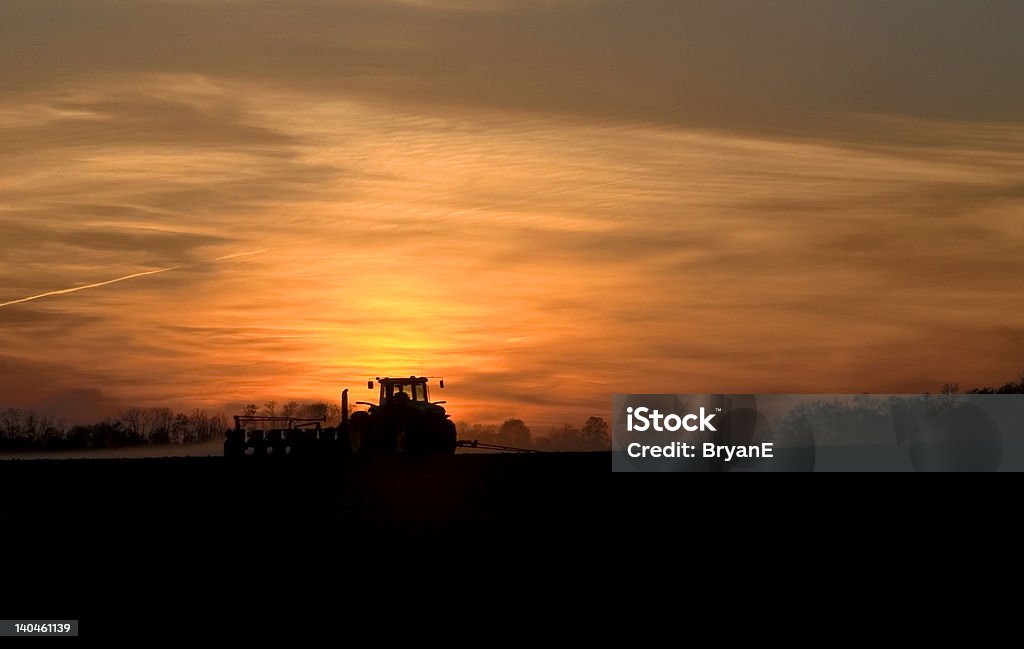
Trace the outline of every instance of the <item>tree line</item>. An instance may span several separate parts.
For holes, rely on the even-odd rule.
[[[975,388],[967,391],[968,394],[1024,394],[1024,371],[1016,379],[1008,382],[998,387],[987,386],[979,388]],[[945,384],[942,389],[943,394],[954,394],[959,392],[959,384]]]
[[[533,436],[531,429],[519,418],[509,418],[499,425],[470,424],[466,422],[456,422],[456,428],[459,439],[472,440],[491,444],[548,451],[601,451],[610,449],[609,425],[602,417],[592,416],[580,427],[567,424],[549,429],[545,435]]]
[[[177,412],[169,408],[128,408],[118,415],[95,423],[67,426],[63,420],[39,414],[31,410],[10,408],[0,413],[0,451],[71,450],[112,448],[150,444],[189,444],[221,439],[230,422],[224,414],[195,409],[190,412]],[[553,451],[607,450],[610,446],[609,425],[602,417],[590,417],[580,428],[567,424],[549,430],[546,435],[534,437],[531,430],[521,419],[511,418],[499,425],[486,425],[457,422],[458,438],[516,447]],[[242,413],[248,415],[279,416],[316,419],[324,417],[331,423],[340,418],[340,406],[323,402],[301,403],[292,401],[279,406],[274,402],[266,402],[261,409],[254,404],[248,404]]]
[[[119,414],[94,423],[69,425],[63,420],[25,409],[9,408],[0,412],[0,451],[71,450],[112,448],[150,444],[190,444],[222,439],[229,426],[229,418],[221,413],[211,413],[201,409],[182,412],[160,407],[140,408],[127,408]],[[340,405],[323,402],[301,403],[293,400],[280,405],[270,400],[260,408],[253,404],[246,405],[245,414],[336,420],[340,418]]]
[[[106,418],[96,423],[67,426],[63,419],[57,419],[28,410],[10,408],[0,413],[0,450],[7,451],[29,450],[65,450],[110,448],[148,444],[185,444],[202,442],[220,438],[227,427],[227,418],[222,414],[208,412],[202,409],[195,409],[190,412],[176,412],[169,408],[129,408],[115,417]]]
[[[341,418],[341,406],[337,403],[330,403],[321,401],[309,403],[303,403],[292,401],[281,403],[272,400],[264,403],[262,408],[254,404],[247,404],[243,409],[242,416],[274,416],[315,419],[324,419],[332,424]]]
[[[92,424],[66,425],[64,420],[24,409],[10,408],[0,411],[0,451],[93,449],[150,444],[188,444],[220,439],[229,426],[228,419],[224,414],[195,409],[188,412],[177,412],[169,408],[128,408],[118,415]],[[472,424],[462,421],[456,423],[458,438],[500,445],[551,451],[576,451],[607,450],[610,446],[609,424],[601,417],[591,416],[579,428],[567,423],[537,435],[519,418],[509,418],[499,425]],[[241,414],[319,419],[325,418],[330,426],[341,417],[340,404],[319,401],[310,403],[266,401],[262,406],[247,404]],[[1024,394],[1024,372],[1017,378],[998,387],[987,386],[964,391],[968,394]],[[958,384],[949,383],[941,387],[942,394],[956,394],[961,392]],[[871,408],[863,416],[875,414]]]

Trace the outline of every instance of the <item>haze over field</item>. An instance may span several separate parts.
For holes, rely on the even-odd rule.
[[[131,404],[221,408],[270,399],[334,399],[343,386],[363,400],[368,375],[445,374],[452,416],[473,422],[519,417],[538,428],[608,412],[611,392],[917,392],[952,382],[978,386],[1018,373],[1024,344],[1024,287],[1019,258],[1024,245],[1024,85],[1019,82],[1024,4],[997,0],[624,2],[549,1],[93,0],[5,0],[0,9],[0,404],[89,419]]]

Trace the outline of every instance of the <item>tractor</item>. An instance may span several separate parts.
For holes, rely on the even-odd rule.
[[[411,376],[403,378],[378,377],[367,382],[368,389],[373,390],[376,383],[379,388],[379,403],[355,402],[370,407],[365,411],[356,411],[349,417],[347,411],[347,394],[343,394],[344,402],[341,428],[346,434],[351,452],[356,454],[377,453],[409,454],[454,453],[457,444],[456,428],[443,407],[444,401],[430,402],[428,392],[428,377]],[[443,378],[438,385],[443,389]]]
[[[325,427],[326,419],[243,415],[236,415],[234,428],[227,431],[224,446],[224,454],[228,457],[245,457],[325,456],[349,453],[361,454],[376,453],[401,454],[452,454],[457,446],[456,429],[442,405],[445,401],[429,402],[427,377],[410,376],[406,378],[376,378],[379,389],[379,403],[357,402],[370,408],[364,411],[348,412],[348,388],[341,392],[341,419],[336,427]],[[373,389],[376,381],[370,380],[367,388]],[[443,378],[438,385],[444,387]]]

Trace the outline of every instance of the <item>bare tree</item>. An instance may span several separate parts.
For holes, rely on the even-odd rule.
[[[174,444],[182,444],[186,442],[188,437],[190,423],[189,422],[189,417],[183,413],[179,413],[175,415],[172,423],[169,437],[169,441]]]
[[[23,434],[26,439],[35,441],[42,438],[42,432],[39,423],[39,418],[35,412],[30,410],[23,412],[23,421],[22,428]]]
[[[135,438],[142,438],[144,425],[143,419],[144,415],[143,411],[139,408],[129,408],[121,413],[118,419],[123,427],[127,430],[130,435]]]
[[[339,403],[331,402],[326,403],[327,408],[326,415],[329,421],[336,421],[340,420],[342,412],[341,406]],[[350,415],[353,409],[353,404],[349,403],[349,413]]]
[[[171,436],[175,414],[170,408],[151,408],[146,411],[147,428],[146,435],[146,440],[152,443],[163,444],[171,442]]]
[[[281,411],[281,416],[288,417],[294,417],[298,411],[300,407],[299,403],[293,400],[283,405]]]
[[[12,440],[16,439],[20,437],[21,418],[21,412],[13,408],[9,408],[0,415],[0,437]]]
[[[276,401],[271,400],[264,403],[263,410],[263,414],[266,416],[276,416]]]
[[[312,418],[317,419],[325,417],[328,411],[328,407],[326,403],[322,402],[316,402],[308,404],[302,404],[296,411],[296,415],[305,418]]]

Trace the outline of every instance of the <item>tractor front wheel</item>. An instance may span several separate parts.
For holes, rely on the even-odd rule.
[[[407,433],[404,429],[400,429],[395,432],[394,447],[394,453],[400,455],[404,455],[409,453],[409,441]]]
[[[354,454],[365,454],[369,452],[369,436],[371,424],[370,418],[368,414],[364,412],[355,412],[351,417],[348,428],[348,438],[350,450]]]

